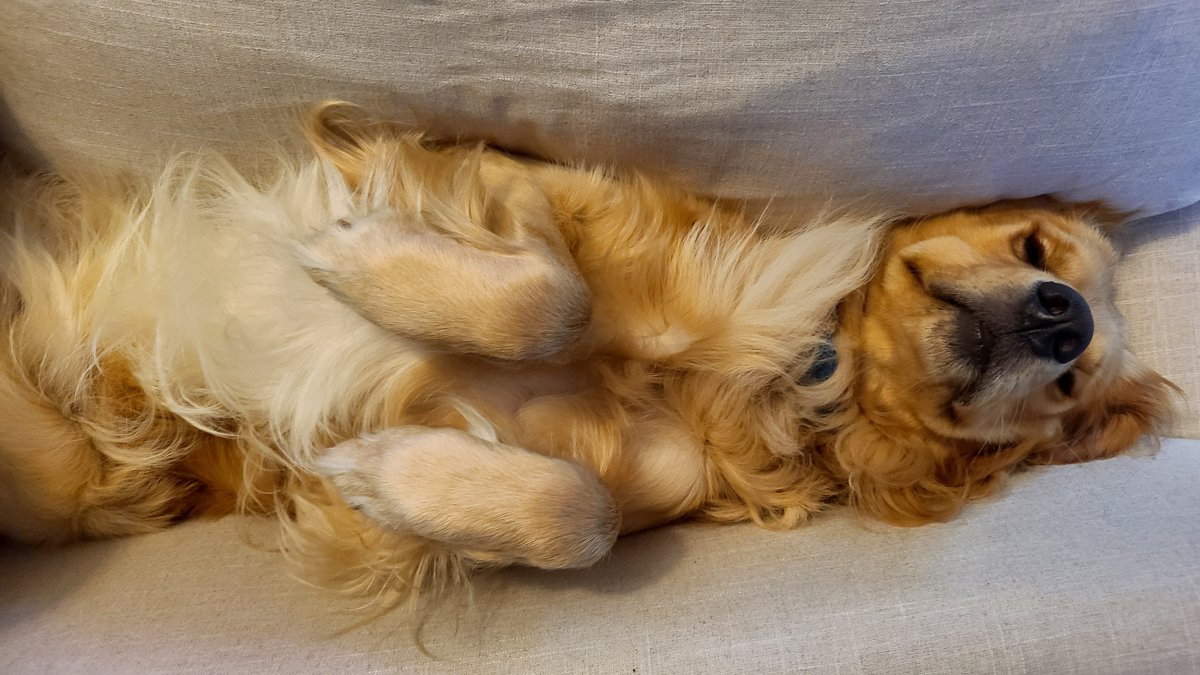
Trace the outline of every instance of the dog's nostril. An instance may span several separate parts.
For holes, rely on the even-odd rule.
[[[1079,335],[1067,331],[1063,331],[1054,337],[1053,346],[1053,355],[1056,361],[1060,363],[1068,363],[1078,357],[1082,352],[1085,346],[1083,341]]]
[[[1078,294],[1065,285],[1054,282],[1042,282],[1037,289],[1037,298],[1043,309],[1052,316],[1059,316],[1067,312],[1072,307],[1072,297]]]

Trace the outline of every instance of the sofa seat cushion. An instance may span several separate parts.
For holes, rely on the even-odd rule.
[[[1192,207],[1121,227],[1115,234],[1126,254],[1118,272],[1118,305],[1127,319],[1131,350],[1153,368],[1180,386],[1185,396],[1180,400],[1180,412],[1173,424],[1172,435],[1200,439],[1200,363],[1200,204]]]

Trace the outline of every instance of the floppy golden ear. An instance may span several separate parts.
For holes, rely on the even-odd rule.
[[[1116,456],[1131,448],[1138,439],[1145,435],[1157,436],[1165,430],[1173,416],[1173,397],[1181,393],[1178,387],[1157,373],[1139,364],[1127,353],[1129,366],[1126,372],[1110,385],[1098,401],[1065,420],[1065,438],[1060,442],[1040,450],[1030,458],[1030,463],[1053,464],[1074,463]]]
[[[954,516],[968,500],[988,490],[989,480],[975,481],[970,461],[955,455],[954,450],[920,447],[888,436],[866,417],[861,417],[838,434],[834,448],[838,468],[845,477],[851,505],[872,516],[895,525],[912,526],[947,520]]]
[[[1108,458],[1125,452],[1143,436],[1149,435],[1157,438],[1170,423],[1174,412],[1172,397],[1182,391],[1163,376],[1135,362],[1132,356],[1126,355],[1129,365],[1126,373],[1117,378],[1097,401],[1067,419],[1063,424],[1066,435],[1062,441],[1041,449],[1030,457],[1031,464],[1073,464],[1077,462]]]
[[[1082,203],[1072,204],[1073,213],[1102,230],[1109,231],[1118,226],[1133,219],[1138,214],[1134,211],[1125,211],[1119,210],[1107,203],[1100,201],[1093,201]]]
[[[336,167],[351,186],[356,186],[362,177],[368,145],[374,132],[373,125],[363,110],[352,104],[339,101],[327,101],[315,106],[308,112],[302,127],[306,139],[316,154]]]
[[[900,432],[888,435],[875,422],[863,416],[845,428],[836,439],[834,447],[838,467],[845,477],[851,505],[872,516],[894,525],[913,526],[950,519],[970,500],[988,495],[1001,486],[1006,478],[1028,453],[1029,444],[990,448],[933,439],[926,435]]]

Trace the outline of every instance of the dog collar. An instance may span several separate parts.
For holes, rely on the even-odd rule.
[[[810,368],[801,379],[801,384],[818,384],[827,380],[832,377],[838,366],[838,355],[831,337],[818,345],[816,358]]]

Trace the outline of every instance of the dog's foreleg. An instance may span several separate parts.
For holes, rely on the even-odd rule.
[[[589,290],[572,263],[546,243],[535,240],[522,241],[504,251],[488,250],[443,233],[407,228],[383,214],[356,222],[344,221],[299,247],[301,261],[310,277],[370,321],[390,331],[458,351],[513,360],[536,360],[549,358],[574,344],[586,328],[591,314]]]
[[[549,569],[589,567],[608,553],[620,529],[620,516],[612,494],[592,471],[569,461],[543,456],[518,447],[490,441],[453,429],[406,426],[348,440],[329,450],[319,461],[319,467],[350,505],[385,527],[416,534],[455,547],[460,553],[482,562],[519,563]]]

